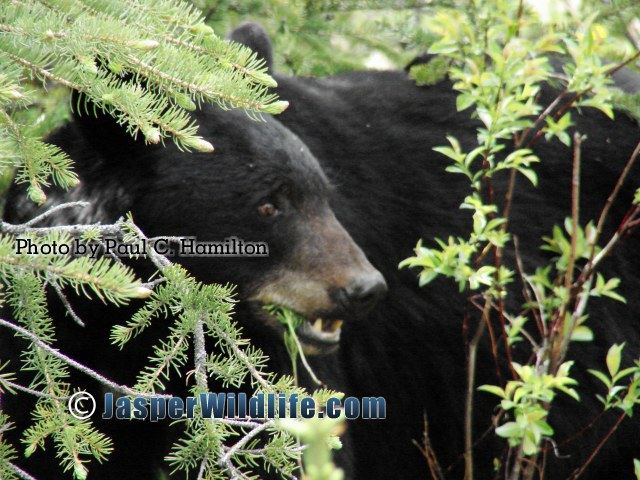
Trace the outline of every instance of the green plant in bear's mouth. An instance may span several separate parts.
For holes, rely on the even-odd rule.
[[[296,333],[295,329],[302,325],[305,319],[297,313],[286,307],[279,305],[266,305],[264,308],[268,313],[274,316],[285,326],[284,339],[285,346],[291,360],[294,380],[298,385],[297,364],[297,359],[299,354],[302,363],[312,379],[317,385],[323,385],[314,373],[308,363]]]

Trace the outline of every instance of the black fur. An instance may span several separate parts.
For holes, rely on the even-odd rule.
[[[476,144],[476,122],[470,119],[468,112],[456,113],[456,93],[446,81],[420,89],[402,72],[354,72],[323,79],[289,77],[277,74],[278,94],[291,105],[278,119],[306,143],[339,189],[333,206],[337,216],[389,283],[389,294],[368,319],[366,328],[348,325],[340,351],[351,394],[386,396],[388,403],[388,420],[381,422],[362,421],[351,425],[359,479],[388,478],[396,472],[400,478],[428,478],[426,462],[411,442],[422,438],[423,413],[428,414],[430,438],[443,467],[452,466],[454,479],[463,474],[463,407],[466,370],[462,324],[464,299],[451,281],[439,280],[420,290],[414,272],[396,270],[399,262],[410,255],[417,239],[445,238],[464,233],[471,223],[468,212],[460,212],[458,206],[470,190],[464,177],[445,172],[448,160],[432,148],[446,144],[446,135],[456,136],[467,151]],[[595,332],[596,342],[572,346],[573,371],[580,381],[581,403],[561,397],[553,410],[552,421],[559,443],[581,431],[602,409],[594,394],[603,394],[603,385],[585,371],[589,368],[603,369],[605,355],[610,344],[625,342],[627,366],[640,352],[640,330],[636,320],[640,313],[640,239],[631,235],[604,265],[605,275],[622,277],[621,292],[629,303],[592,299],[589,325]],[[535,167],[540,180],[537,190],[523,177],[518,178],[510,226],[518,240],[527,272],[547,263],[551,257],[538,249],[543,237],[570,215],[572,151],[557,141],[546,142],[542,138],[534,147],[543,163]],[[577,131],[588,136],[582,147],[582,195],[580,209],[582,222],[597,218],[640,137],[638,123],[619,111],[614,123],[594,109],[583,109],[582,114],[574,114]],[[630,420],[611,438],[586,473],[586,478],[632,478],[632,458],[640,456],[640,444],[633,439],[639,422]],[[546,478],[566,478],[573,469],[581,465],[620,413],[610,411],[591,429],[559,447],[560,454],[570,458],[556,458],[550,451]],[[623,219],[640,180],[640,172],[635,167],[610,213],[603,239],[608,239]],[[476,448],[477,479],[492,478],[492,457],[501,455],[503,440],[496,441],[492,432]],[[497,397],[476,392],[475,415],[476,439],[490,427],[491,413]],[[480,347],[476,384],[497,383],[495,368],[487,342]],[[627,92],[640,89],[639,77],[622,70],[615,78]],[[513,310],[523,303],[519,281],[511,293]],[[504,198],[506,178],[495,176],[497,198]],[[558,92],[545,87],[540,103],[549,104]],[[514,354],[524,362],[529,352],[522,346],[515,346]],[[515,269],[512,246],[506,251],[506,263]],[[260,52],[269,47],[247,44]]]
[[[201,281],[238,284],[238,297],[245,300],[253,295],[274,276],[292,265],[299,250],[325,234],[313,231],[311,222],[330,214],[327,198],[332,187],[308,148],[290,131],[268,116],[260,121],[253,121],[242,112],[226,112],[208,108],[198,114],[202,132],[216,147],[215,154],[185,154],[171,144],[165,148],[134,141],[105,117],[82,116],[52,135],[48,140],[62,147],[75,159],[81,186],[70,193],[51,191],[46,207],[63,201],[83,199],[93,202],[90,211],[70,210],[55,219],[55,223],[112,222],[128,211],[148,236],[194,236],[200,241],[219,241],[232,235],[244,240],[268,242],[270,257],[226,258],[182,257],[181,263]],[[150,346],[166,329],[160,324],[120,352],[109,341],[110,327],[130,317],[139,302],[128,308],[105,307],[73,296],[72,303],[87,325],[84,329],[65,317],[58,301],[52,299],[60,348],[66,354],[122,384],[132,385],[150,353]],[[167,434],[168,425],[151,425],[147,422],[103,421],[99,427],[116,441],[116,449],[109,462],[90,466],[92,478],[148,478],[159,469],[163,456],[167,454],[173,433]],[[265,325],[255,315],[255,305],[242,301],[235,316],[249,337],[273,359],[272,370],[290,374],[290,363],[283,347],[281,330]],[[8,198],[5,220],[16,224],[38,213],[24,202],[23,188],[14,188]],[[46,454],[37,451],[30,461],[18,461],[38,478],[55,478],[61,473],[55,463],[44,460]],[[20,426],[13,434],[24,428],[27,413],[33,406],[27,401],[4,395],[2,406]],[[341,378],[334,356],[318,358],[313,364],[320,378]],[[266,201],[278,202],[281,214],[271,218],[260,217],[258,207]],[[330,262],[329,257],[339,254],[338,250],[324,251],[318,248],[309,262]],[[101,388],[74,374],[74,380],[98,397]],[[3,353],[17,348],[4,330],[0,338]],[[186,395],[184,379],[175,379],[169,390],[176,394]],[[143,277],[151,271],[137,263],[138,273]],[[339,380],[334,386],[344,390],[345,385]]]

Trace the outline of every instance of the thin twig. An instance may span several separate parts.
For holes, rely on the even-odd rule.
[[[208,326],[214,329],[217,336],[226,342],[230,349],[243,363],[255,381],[261,386],[264,391],[270,391],[272,388],[269,383],[255,367],[251,362],[243,349],[240,348],[235,339],[228,335],[228,333],[214,324]]]
[[[205,456],[202,460],[200,464],[200,466],[197,477],[197,480],[201,480],[205,478],[206,470],[209,462],[207,457]]]
[[[639,141],[626,164],[612,192],[607,199],[600,216],[596,228],[596,235],[593,243],[589,260],[580,277],[579,282],[584,280],[593,273],[594,267],[593,262],[594,262],[596,246],[603,229],[609,211],[629,173],[640,153],[640,143]]]
[[[218,463],[225,467],[232,478],[245,478],[247,477],[232,464],[231,459],[247,442],[269,427],[273,425],[274,420],[268,421],[244,435],[238,442],[228,449],[223,449],[224,452],[226,450],[225,454],[220,457]]]
[[[232,456],[248,442],[260,433],[268,428],[273,426],[274,422],[275,421],[271,420],[264,423],[257,427],[253,428],[251,432],[248,433],[243,437],[235,444],[229,448],[221,459],[222,463],[226,463]]]
[[[545,335],[546,328],[543,322],[544,314],[542,310],[542,305],[537,296],[535,290],[531,284],[530,280],[526,277],[519,250],[519,240],[517,236],[513,236],[516,264],[523,286],[523,295],[527,303],[531,306],[530,309],[536,323],[541,334]],[[536,296],[540,313],[539,315],[535,306],[534,308],[535,303],[534,303],[527,285],[529,285]]]
[[[204,323],[203,314],[195,321],[194,332],[194,359],[196,383],[202,392],[208,392],[208,387],[206,365],[207,356],[205,346],[205,338],[203,325]]]
[[[6,465],[9,469],[21,479],[24,480],[37,480],[37,479],[18,467],[12,463],[7,461]]]
[[[153,290],[159,285],[166,282],[166,278],[165,277],[161,277],[152,281],[144,283],[143,284],[142,282],[140,286],[148,289]]]
[[[608,198],[599,218],[597,226],[597,233],[601,232],[608,213],[621,188],[624,183],[640,152],[640,143],[639,141],[626,164],[611,194]]]
[[[298,338],[292,325],[289,323],[288,325],[290,334],[294,341],[297,349],[300,356],[300,360],[313,381],[318,385],[323,385],[323,382],[316,376],[308,362]]]
[[[611,436],[617,429],[622,421],[626,417],[626,413],[623,412],[612,427],[607,434],[596,447],[590,455],[582,466],[576,471],[573,474],[570,478],[570,480],[577,480],[580,476],[591,463],[602,448]]]
[[[64,305],[66,311],[71,317],[75,323],[84,328],[86,325],[82,319],[76,314],[71,305],[68,299],[58,284],[54,282],[46,282],[52,286],[58,297]]]
[[[626,232],[633,226],[633,222],[640,211],[640,207],[635,207],[633,213],[628,217],[627,221],[622,224],[619,230],[613,235],[609,241],[587,266],[590,270],[584,276],[589,276],[596,270],[599,265],[615,246],[623,237]]]
[[[48,218],[53,214],[59,212],[60,210],[72,208],[84,208],[88,207],[91,203],[84,201],[78,201],[74,202],[70,202],[57,205],[49,209],[43,213],[33,218],[24,224],[25,226],[30,227],[37,223],[42,221]]]
[[[413,444],[418,448],[427,461],[432,480],[445,480],[445,478],[436,456],[435,452],[432,447],[429,435],[428,420],[426,410],[423,414],[424,423],[422,443],[421,444],[415,440],[413,440]]]
[[[99,223],[84,225],[68,225],[48,227],[30,227],[25,224],[16,225],[5,222],[0,222],[0,232],[16,235],[28,233],[32,233],[41,236],[56,232],[64,232],[74,237],[79,237],[88,231],[97,230],[103,236],[115,237],[121,234],[121,219],[114,224],[104,225]]]
[[[565,352],[564,346],[565,344],[564,331],[565,319],[569,304],[572,298],[573,284],[573,275],[575,266],[579,221],[580,176],[581,156],[581,145],[584,137],[575,131],[573,138],[574,153],[573,158],[571,199],[571,216],[572,226],[569,258],[564,280],[564,286],[567,296],[567,300],[560,309],[551,334],[557,334],[560,339],[560,343],[559,348],[555,348],[552,357],[552,370],[555,370],[562,362]],[[571,338],[573,323],[571,321],[570,329],[566,331],[565,337]]]
[[[59,396],[53,395],[23,386],[9,380],[2,380],[0,383],[8,386],[16,390],[21,391],[40,398],[44,398],[52,400],[67,401],[71,396]]]
[[[490,295],[486,300],[482,317],[479,322],[474,336],[469,344],[468,353],[468,363],[467,388],[465,402],[465,469],[464,480],[473,480],[473,402],[475,379],[475,373],[477,352],[477,348],[483,333],[486,325],[489,321],[489,313],[491,302]]]

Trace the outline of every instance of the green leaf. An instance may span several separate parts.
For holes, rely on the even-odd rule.
[[[504,389],[498,386],[492,385],[483,385],[478,387],[479,392],[480,391],[484,391],[498,396],[502,398],[507,398]]]
[[[515,422],[508,422],[496,428],[495,433],[499,436],[505,438],[517,438],[521,436],[523,431],[522,427]]]
[[[522,447],[524,455],[528,456],[535,455],[538,449],[532,433],[524,435]]]
[[[478,116],[482,122],[483,122],[487,129],[491,129],[491,127],[493,123],[493,119],[491,115],[486,109],[482,109],[478,108],[477,112]]]
[[[640,367],[634,366],[622,370],[617,373],[613,378],[614,382],[618,382],[619,381],[626,376],[630,375],[631,374],[640,373]]]
[[[475,103],[475,98],[471,95],[466,93],[462,93],[457,96],[456,101],[456,108],[458,112],[465,110],[470,107]]]
[[[598,273],[595,288],[590,292],[594,296],[606,296],[613,299],[621,302],[626,304],[626,299],[614,290],[618,287],[620,283],[620,279],[615,277],[605,281],[603,274]]]
[[[611,388],[611,380],[603,373],[599,371],[591,369],[589,369],[588,372],[595,376],[597,378],[604,383],[608,390]]]
[[[575,327],[571,335],[571,341],[586,342],[590,342],[594,340],[594,335],[592,331],[589,327],[582,325]]]
[[[615,344],[611,346],[607,354],[606,361],[607,366],[611,377],[614,377],[617,373],[619,369],[621,360],[621,353],[624,347],[624,343],[620,344]]]
[[[518,171],[524,176],[531,182],[533,186],[537,186],[538,184],[538,178],[536,173],[533,169],[525,168],[518,168]]]

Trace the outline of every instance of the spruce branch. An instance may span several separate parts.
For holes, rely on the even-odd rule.
[[[156,394],[148,394],[142,391],[136,390],[112,381],[99,373],[83,365],[57,350],[52,347],[39,337],[26,329],[6,320],[0,318],[0,325],[14,331],[40,348],[52,356],[59,359],[67,365],[96,380],[113,391],[126,395],[133,396],[140,396],[146,398],[153,396],[168,399],[172,397],[170,395]],[[57,397],[58,400],[63,399],[68,397]]]
[[[130,338],[149,325],[153,318],[172,314],[176,317],[167,338],[157,345],[149,365],[139,376],[136,389],[162,388],[162,378],[168,378],[170,370],[182,367],[187,359],[186,349],[192,336],[195,382],[194,393],[208,393],[208,376],[213,375],[223,380],[223,384],[239,386],[247,375],[255,387],[264,392],[303,392],[291,385],[291,378],[275,383],[273,375],[264,372],[264,357],[261,352],[246,346],[247,342],[239,337],[238,330],[229,317],[232,304],[230,288],[213,285],[203,285],[193,279],[179,266],[171,263],[167,258],[148,248],[147,256],[161,273],[165,281],[151,296],[146,305],[138,311],[127,325],[113,330],[112,338],[122,345]],[[175,445],[167,459],[176,469],[195,469],[199,478],[208,478],[216,472],[225,473],[232,478],[253,478],[243,470],[260,458],[284,477],[292,477],[293,459],[300,455],[300,450],[290,438],[284,440],[279,433],[271,434],[263,450],[253,447],[260,433],[274,427],[273,420],[261,421],[257,419],[211,419],[195,418],[190,420],[185,419],[187,436]],[[129,217],[124,227],[137,239],[146,239],[149,247],[151,242]],[[205,343],[206,335],[214,338],[222,354],[208,356]],[[232,446],[227,446],[222,442],[231,435],[238,435],[237,428],[242,428],[241,438]],[[274,459],[273,451],[278,451],[278,460]],[[249,455],[246,451],[256,451]]]
[[[0,232],[13,235],[32,234],[41,237],[48,235],[59,233],[64,233],[73,237],[79,237],[87,232],[97,231],[102,237],[115,237],[119,236],[122,230],[119,222],[112,224],[104,225],[99,223],[80,225],[61,225],[49,227],[32,227],[27,224],[20,224],[16,225],[5,222],[0,222]]]
[[[127,0],[51,2],[11,2],[4,8],[0,32],[0,74],[17,66],[26,68],[30,75],[42,81],[53,81],[82,94],[85,99],[126,127],[134,138],[141,132],[147,142],[157,143],[170,136],[179,147],[188,150],[212,151],[211,144],[197,135],[197,127],[187,112],[205,100],[225,108],[240,108],[252,113],[278,113],[288,106],[267,90],[276,84],[267,73],[264,62],[246,47],[219,39],[203,22],[201,13],[187,2],[174,0],[144,0],[133,2]],[[69,183],[73,179],[67,164],[53,156],[50,167],[55,180]],[[24,152],[16,150],[15,155],[23,164],[34,163]],[[45,197],[40,190],[31,196],[41,203]],[[24,82],[26,77],[19,75],[13,78],[17,84]],[[36,177],[32,169],[24,174],[32,180]]]

